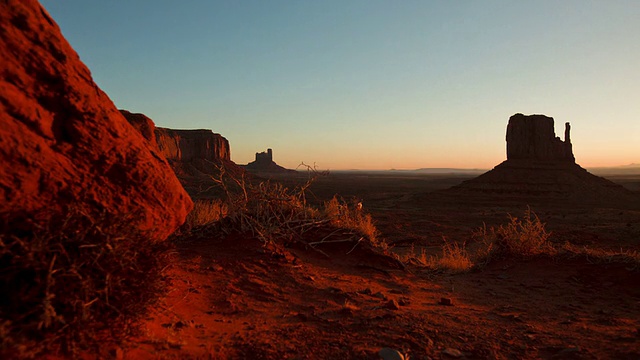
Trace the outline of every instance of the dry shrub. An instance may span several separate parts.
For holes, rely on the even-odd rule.
[[[325,204],[324,208],[318,209],[307,202],[307,192],[312,183],[319,177],[327,174],[308,167],[309,176],[306,182],[291,189],[277,182],[265,181],[254,183],[243,177],[239,178],[227,173],[222,166],[219,170],[219,176],[211,178],[225,192],[228,212],[221,226],[223,231],[238,231],[251,234],[267,244],[278,242],[302,242],[316,249],[319,245],[340,242],[353,242],[357,244],[364,240],[377,247],[384,243],[377,238],[377,232],[370,215],[363,213],[357,203],[348,204],[335,198]],[[317,229],[335,229],[319,241],[310,241],[304,236]]]
[[[429,268],[433,270],[454,273],[461,273],[466,272],[472,269],[474,264],[467,249],[465,244],[451,243],[444,239],[445,243],[442,248],[442,256],[431,256],[427,255],[426,250],[422,248],[419,254],[417,254],[413,245],[408,253],[403,256],[397,256],[398,260],[406,264],[410,264]]]
[[[0,325],[0,358],[13,358],[32,357],[41,352],[73,354],[85,348],[97,353],[110,341],[120,341],[136,331],[135,320],[144,314],[145,308],[156,300],[166,286],[161,274],[166,254],[166,246],[152,242],[148,236],[128,225],[126,220],[103,216],[97,217],[78,211],[71,211],[65,216],[52,217],[45,226],[18,216],[2,216],[7,220],[0,225]]]
[[[228,210],[227,206],[222,200],[198,200],[194,202],[194,206],[192,210],[188,215],[184,224],[190,229],[209,224],[218,221],[228,214]]]
[[[350,203],[335,196],[329,201],[324,203],[323,214],[335,228],[348,229],[366,237],[371,244],[378,247],[386,248],[386,243],[378,239],[378,232],[372,219],[371,215],[364,212],[361,203],[354,199]]]
[[[484,248],[478,251],[478,259],[485,264],[491,261],[493,257],[502,256],[528,257],[543,254],[551,255],[555,254],[555,250],[549,239],[551,233],[547,232],[544,224],[533,211],[527,208],[522,219],[509,215],[509,222],[496,228],[492,227],[488,230],[485,225],[474,233],[474,237],[478,238],[484,243]]]
[[[452,243],[445,240],[445,243],[442,248],[442,256],[427,256],[426,251],[423,249],[419,255],[416,255],[412,248],[410,256],[413,261],[417,261],[419,264],[435,270],[448,272],[451,273],[461,273],[469,271],[473,267],[473,263],[466,248],[465,244]]]
[[[466,249],[465,244],[462,244],[445,242],[443,249],[443,255],[435,261],[436,269],[441,269],[449,272],[456,273],[466,272],[472,268],[473,264]]]

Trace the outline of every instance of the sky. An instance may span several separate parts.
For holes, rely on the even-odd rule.
[[[357,169],[490,168],[506,159],[505,131],[509,117],[516,113],[554,116],[557,136],[563,136],[564,122],[572,122],[572,141],[576,161],[584,167],[624,165],[640,161],[640,1],[545,0],[527,1],[497,0],[418,1],[342,0],[265,0],[211,1],[138,0],[130,1],[42,0],[44,4],[99,85],[119,108],[148,115],[158,126],[182,129],[211,129],[230,140],[232,160],[242,165],[254,160],[254,154],[272,147],[276,163],[292,169],[302,162],[331,170]]]

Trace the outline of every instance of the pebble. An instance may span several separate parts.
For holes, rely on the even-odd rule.
[[[398,301],[399,305],[404,306],[410,305],[411,302],[409,298],[405,297],[401,297]]]
[[[449,306],[453,306],[453,303],[451,298],[446,298],[444,297],[440,299],[439,304],[442,305]]]
[[[386,294],[385,296],[382,292],[378,292],[374,294],[372,294],[372,296],[380,299],[385,300],[387,299]]]
[[[397,301],[393,299],[391,299],[385,304],[385,308],[392,310],[397,310],[399,309],[399,305]]]
[[[462,352],[460,350],[452,348],[448,348],[444,350],[443,349],[442,354],[452,357],[457,358],[463,357],[464,356]]]
[[[382,348],[378,353],[379,356],[384,360],[405,360],[405,359],[404,355],[397,350],[390,348]]]

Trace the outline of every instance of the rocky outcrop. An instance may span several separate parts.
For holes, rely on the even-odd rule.
[[[565,125],[565,137],[564,141],[555,135],[554,124],[554,118],[541,115],[531,115],[527,116],[519,113],[512,116],[509,120],[506,136],[507,148],[507,160],[534,160],[568,162],[575,162],[570,139],[570,125],[568,121]]]
[[[293,172],[294,170],[287,169],[277,164],[273,160],[273,153],[272,149],[267,149],[267,151],[258,153],[255,154],[255,161],[243,166],[246,170],[255,173],[272,173]]]
[[[218,178],[222,172],[237,179],[243,178],[245,171],[230,159],[230,146],[228,140],[219,134],[214,133],[210,130],[179,130],[157,127],[155,131],[155,137],[159,151],[168,161],[180,181],[189,194],[195,198],[218,198],[226,195],[217,182],[211,179]]]
[[[555,136],[553,118],[542,115],[527,116],[517,113],[510,118],[507,128],[507,160],[498,165],[490,171],[445,191],[450,194],[458,194],[466,197],[471,196],[485,195],[492,198],[527,199],[528,204],[534,201],[547,201],[551,199],[562,199],[574,202],[581,202],[599,203],[608,202],[640,204],[638,197],[635,193],[606,179],[593,175],[575,163],[570,137],[570,123],[565,123],[565,137],[564,142]]]
[[[70,206],[88,213],[105,213],[115,221],[126,221],[159,241],[165,238],[182,224],[193,203],[160,153],[123,116],[93,81],[90,72],[61,34],[58,27],[45,10],[34,0],[8,0],[0,3],[0,212],[6,221],[13,216],[32,216],[45,214],[44,218],[64,212]],[[148,129],[143,134],[148,137]]]
[[[155,134],[157,143],[160,150],[165,157],[170,160],[185,162],[192,161],[196,159],[202,159],[215,162],[220,161],[230,161],[230,149],[228,140],[219,134],[214,133],[210,130],[177,130],[165,128],[155,128]]]
[[[159,150],[158,145],[156,141],[155,129],[156,129],[154,122],[149,118],[145,115],[140,113],[132,113],[126,110],[119,110],[120,112],[131,125],[142,135],[149,145],[154,149]]]

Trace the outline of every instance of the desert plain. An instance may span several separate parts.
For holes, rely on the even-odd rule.
[[[525,359],[548,358],[561,359],[638,358],[640,339],[639,209],[625,206],[566,203],[562,199],[508,198],[497,196],[455,196],[445,191],[475,175],[360,171],[331,173],[316,180],[310,189],[312,200],[327,201],[337,194],[361,201],[364,209],[371,214],[380,234],[400,260],[424,251],[427,256],[441,257],[444,242],[464,244],[471,253],[479,240],[472,235],[477,229],[508,223],[509,215],[521,218],[529,207],[540,219],[551,234],[549,241],[559,247],[569,242],[578,251],[552,255],[501,258],[479,269],[455,273],[426,267],[418,262],[405,261],[403,266],[366,252],[350,251],[350,246],[326,250],[328,256],[295,247],[270,251],[252,240],[235,236],[212,239],[203,234],[178,243],[174,261],[168,270],[173,286],[162,307],[146,321],[149,335],[123,354],[154,358],[289,358],[293,359],[336,358],[378,359],[379,350],[391,347],[409,359]],[[640,175],[608,176],[612,180],[636,192],[640,187]],[[267,176],[290,185],[306,181],[306,173]],[[592,249],[593,257],[578,250]]]

